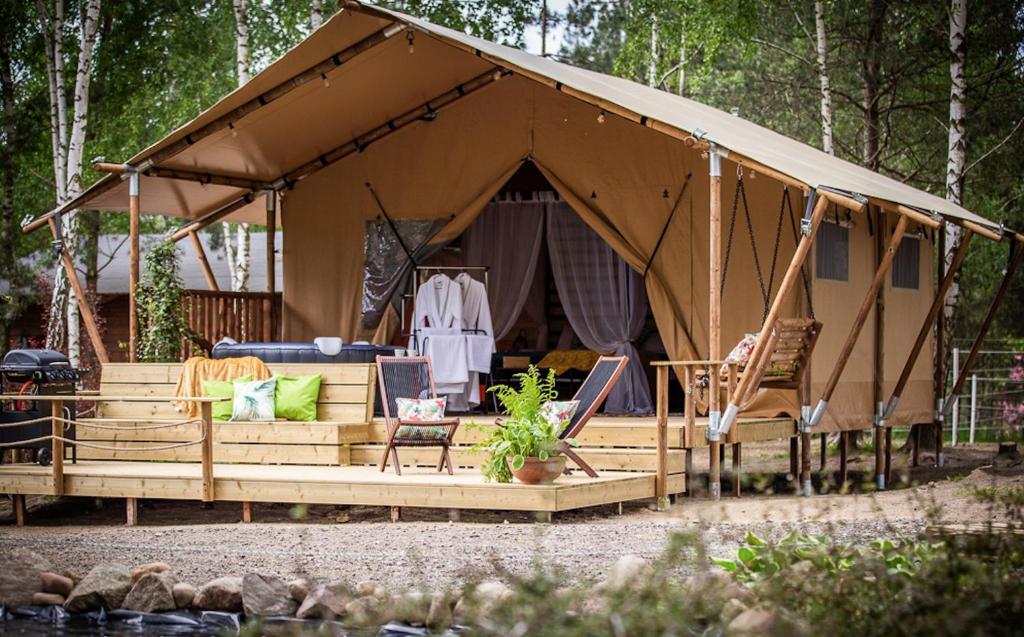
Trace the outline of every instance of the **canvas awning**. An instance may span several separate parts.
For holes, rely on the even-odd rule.
[[[147,170],[142,179],[142,212],[196,219],[236,200],[255,188],[288,188],[287,175],[410,110],[499,66],[659,131],[678,137],[694,134],[724,150],[745,157],[811,188],[823,187],[892,203],[1001,231],[1001,226],[946,200],[834,156],[712,107],[623,79],[592,72],[481,39],[367,3],[353,2],[253,79],[168,136],[131,158],[127,163]],[[63,209],[127,210],[128,184],[118,175],[107,175]],[[229,219],[263,222],[263,202],[258,199],[232,213]],[[254,182],[250,188],[203,182],[203,175],[242,178]],[[157,175],[161,169],[193,173],[193,181]],[[409,55],[409,33],[417,50],[430,55]],[[218,122],[223,126],[208,135],[209,126]]]

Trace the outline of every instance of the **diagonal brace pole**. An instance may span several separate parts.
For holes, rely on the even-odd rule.
[[[867,318],[877,299],[878,293],[885,281],[886,276],[891,267],[897,250],[902,240],[908,224],[908,217],[901,215],[886,247],[886,251],[880,262],[868,291],[858,311],[842,348],[826,384],[821,397],[816,405],[808,426],[812,428],[819,423],[835,390],[855,347]]]
[[[899,378],[892,392],[881,417],[879,426],[884,427],[887,420],[892,417],[911,374],[936,319],[943,306],[948,291],[966,256],[973,232],[965,229],[962,234],[960,241],[948,270],[940,283],[937,293],[922,325]]]

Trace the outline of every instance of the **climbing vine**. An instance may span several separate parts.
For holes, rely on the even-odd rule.
[[[139,336],[137,346],[138,360],[144,362],[176,362],[180,359],[183,337],[187,337],[188,330],[181,310],[184,298],[184,287],[180,274],[179,254],[174,243],[169,241],[160,241],[150,246],[145,254],[142,276],[137,290],[136,303],[139,325]]]

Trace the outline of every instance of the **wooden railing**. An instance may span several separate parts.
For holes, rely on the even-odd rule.
[[[203,353],[203,345],[212,345],[224,337],[230,337],[239,342],[272,342],[281,340],[281,313],[282,295],[263,292],[242,292],[195,290],[186,290],[182,311],[188,328],[198,342],[185,342],[182,349],[183,359]]]

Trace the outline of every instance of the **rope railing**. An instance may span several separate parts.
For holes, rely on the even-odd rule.
[[[125,446],[111,446],[59,436],[51,435],[44,436],[8,443],[0,443],[0,448],[20,447],[46,441],[56,440],[87,448],[108,451],[126,451],[153,452],[170,450],[203,444],[207,439],[206,435],[196,440],[149,447]]]

